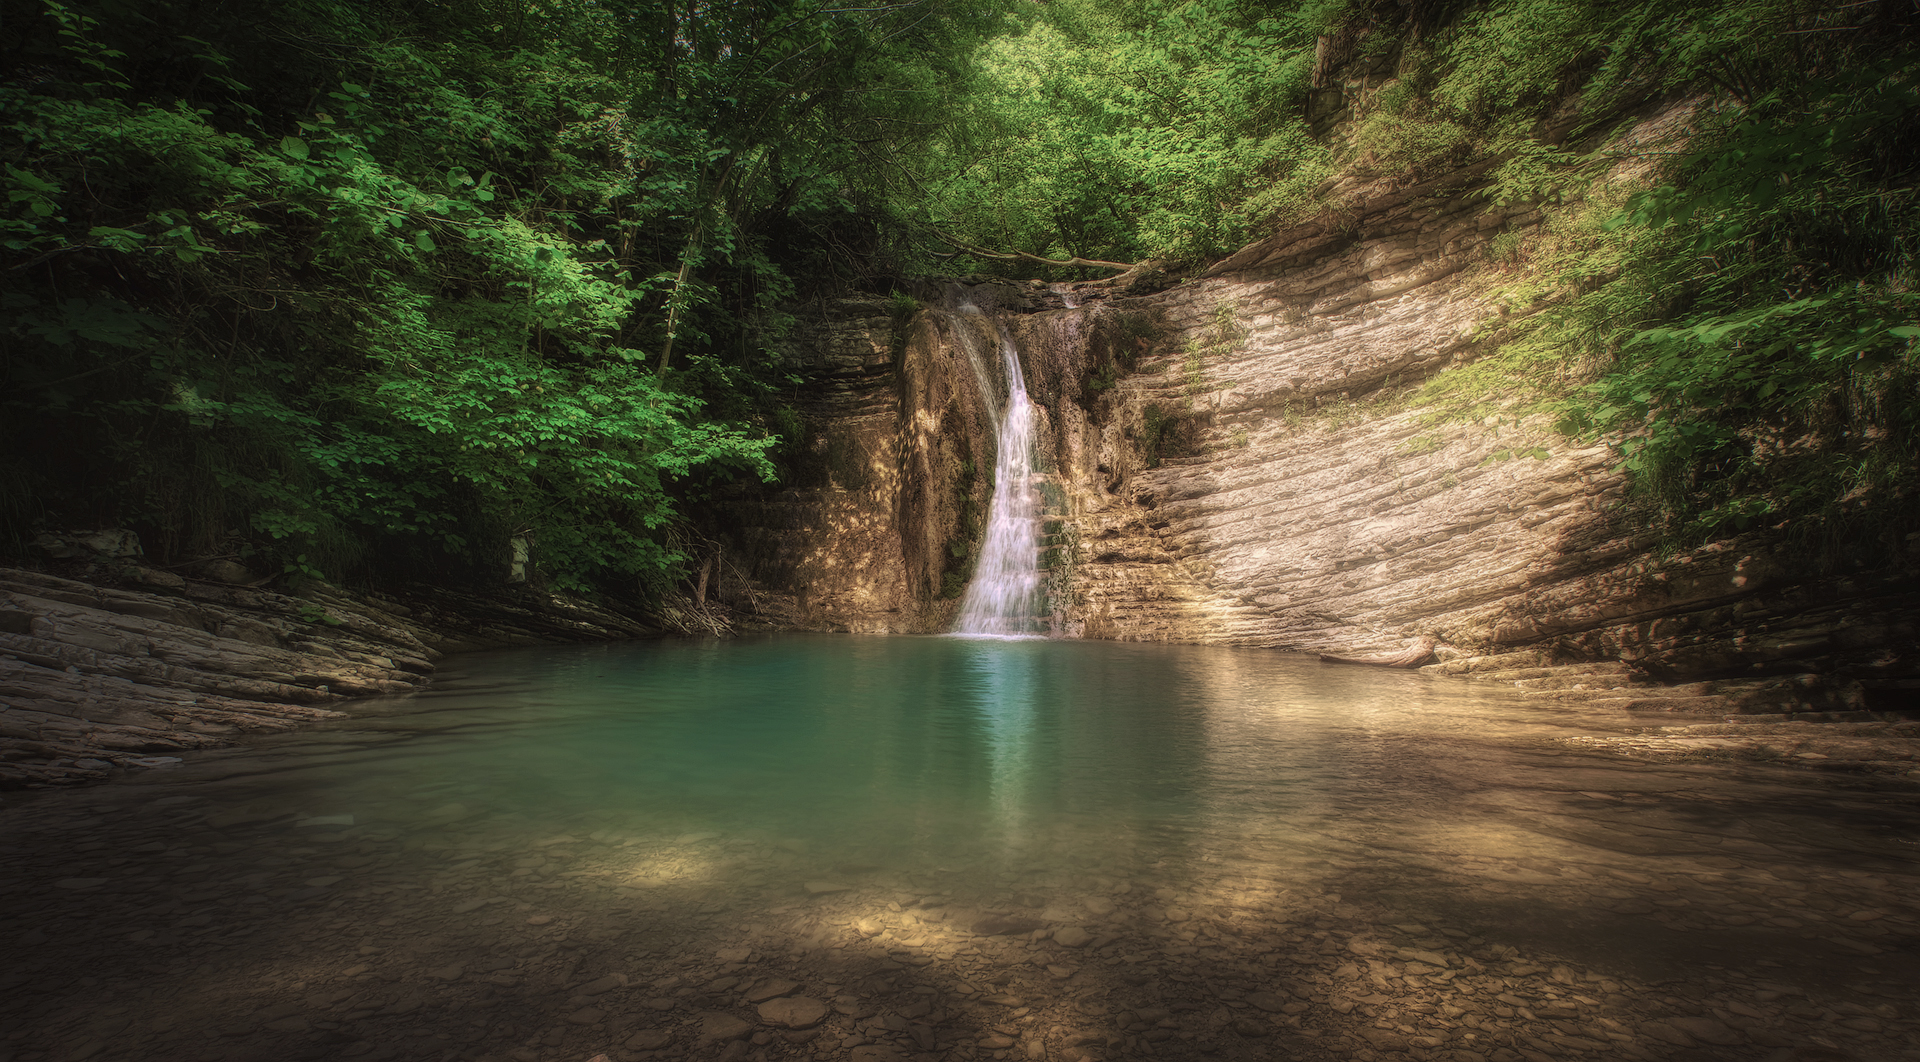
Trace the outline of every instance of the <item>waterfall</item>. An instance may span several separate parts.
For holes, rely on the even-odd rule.
[[[1039,569],[1041,497],[1032,469],[1034,409],[1027,395],[1017,349],[1002,325],[997,330],[1008,393],[1004,409],[994,408],[992,392],[983,386],[982,391],[990,412],[997,417],[994,484],[983,546],[974,575],[963,600],[955,633],[971,635],[1024,635],[1033,634],[1042,574]],[[971,343],[967,350],[983,383],[986,374]]]

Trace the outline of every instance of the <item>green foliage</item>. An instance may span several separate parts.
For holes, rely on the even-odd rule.
[[[1911,61],[1852,69],[1831,80],[1775,89],[1724,116],[1672,170],[1672,180],[1636,196],[1612,223],[1637,248],[1617,286],[1643,300],[1639,315],[1622,314],[1617,300],[1587,299],[1582,309],[1613,326],[1614,364],[1581,397],[1567,404],[1565,425],[1574,431],[1620,434],[1623,462],[1645,494],[1668,514],[1670,533],[1687,541],[1763,523],[1787,522],[1828,543],[1909,525],[1920,471],[1920,387],[1916,386],[1914,338],[1920,337],[1920,295],[1914,292],[1920,216],[1914,186],[1920,93]]]
[[[1130,310],[1115,312],[1098,312],[1094,318],[1094,327],[1086,346],[1086,370],[1081,389],[1084,397],[1095,398],[1117,386],[1120,377],[1136,370],[1140,356],[1149,350],[1158,336],[1159,328],[1152,313]]]
[[[1205,366],[1207,349],[1203,341],[1196,337],[1189,340],[1184,353],[1181,369],[1185,383],[1184,390],[1189,403],[1205,389]]]
[[[1550,451],[1543,447],[1533,447],[1519,451],[1509,447],[1504,447],[1491,452],[1480,461],[1477,467],[1485,467],[1492,464],[1510,461],[1518,457],[1522,457],[1537,460],[1547,460],[1551,455]]]
[[[981,50],[961,94],[967,105],[927,161],[927,219],[967,243],[1058,258],[1192,261],[1231,250],[1259,232],[1323,208],[1322,185],[1338,170],[1407,184],[1475,160],[1493,160],[1501,201],[1555,199],[1578,192],[1592,167],[1591,138],[1640,101],[1715,83],[1746,103],[1759,97],[1772,71],[1818,67],[1817,35],[1857,30],[1852,9],[1792,0],[1691,0],[1661,4],[1584,0],[1509,0],[1485,4],[1363,4],[1332,0],[1270,4],[1184,0],[1060,1],[1027,10]],[[1354,58],[1379,72],[1347,101],[1353,115],[1338,157],[1309,134],[1304,109],[1318,43],[1353,43]]]
[[[333,616],[322,607],[310,602],[303,602],[300,606],[299,611],[302,622],[315,625],[338,626],[342,625],[342,621]],[[315,579],[319,576],[309,576]]]
[[[1184,391],[1189,409],[1195,398],[1207,389],[1206,365],[1212,361],[1216,361],[1225,356],[1246,336],[1238,321],[1238,305],[1232,302],[1223,302],[1216,305],[1210,313],[1208,327],[1198,334],[1191,336],[1186,344],[1180,368],[1184,381]]]
[[[928,212],[935,223],[972,244],[1054,256],[1132,261],[1150,257],[1190,260],[1237,246],[1257,222],[1310,201],[1308,191],[1330,174],[1327,151],[1308,136],[1298,113],[1312,63],[1314,34],[1329,18],[1324,4],[1284,8],[1249,3],[1140,0],[1118,4],[1067,0],[1030,9],[1013,29],[992,40],[978,55],[966,112],[931,161]]]
[[[949,540],[943,557],[939,595],[942,599],[958,599],[963,597],[975,565],[975,548],[980,539],[981,530],[980,521],[982,506],[976,501],[977,469],[971,460],[962,460],[951,480],[956,517],[954,533]]]
[[[42,71],[0,85],[5,382],[0,447],[30,473],[4,515],[10,522],[132,523],[159,556],[261,551],[296,573],[367,574],[382,556],[406,574],[461,564],[490,568],[509,533],[533,534],[541,570],[557,584],[657,587],[680,573],[675,524],[714,482],[772,476],[770,432],[786,377],[771,349],[797,282],[832,287],[885,265],[879,238],[848,242],[902,188],[902,153],[937,129],[942,78],[989,16],[930,0],[879,9],[748,1],[710,12],[657,3],[510,5],[470,0],[406,10],[318,0],[279,4],[271,27],[210,12],[103,0],[85,15],[52,0],[10,0],[4,30],[8,54]]]
[[[1687,544],[1760,524],[1786,526],[1837,558],[1863,540],[1890,543],[1914,525],[1913,494],[1920,471],[1912,340],[1916,319],[1914,159],[1920,154],[1914,35],[1872,4],[1841,8],[1779,0],[1718,4],[1617,5],[1590,0],[1519,0],[1480,7],[1404,48],[1393,80],[1362,103],[1356,139],[1376,172],[1418,176],[1431,166],[1498,156],[1495,200],[1565,200],[1537,232],[1500,236],[1488,253],[1500,270],[1489,292],[1517,315],[1479,337],[1490,355],[1440,374],[1413,397],[1440,417],[1476,419],[1554,410],[1569,433],[1614,440],[1641,498],[1672,543]],[[1634,102],[1665,92],[1706,93],[1683,147],[1663,143],[1643,157],[1586,137]],[[1622,160],[1652,164],[1652,187],[1591,179]]]
[[[1499,237],[1487,268],[1513,319],[1479,338],[1495,354],[1444,374],[1415,397],[1441,416],[1519,416],[1555,400],[1568,431],[1619,439],[1625,464],[1675,536],[1698,538],[1762,521],[1832,529],[1906,527],[1920,465],[1915,372],[1915,31],[1881,2],[1512,0],[1480,4],[1095,0],[918,0],[860,7],[754,0],[697,8],[646,0],[380,5],[287,0],[267,25],[214,6],[3,0],[0,44],[19,73],[0,85],[0,496],[0,534],[17,542],[36,524],[132,524],[161,558],[237,554],[296,578],[495,569],[507,535],[532,535],[541,570],[559,585],[660,588],[682,574],[687,515],[720,485],[776,475],[861,482],[865,458],[842,440],[815,453],[783,392],[797,382],[774,351],[793,304],[855,285],[885,293],[929,227],[973,244],[1045,255],[1197,262],[1317,209],[1335,167],[1401,184],[1477,159],[1493,166],[1496,201],[1560,203],[1541,229]],[[1607,125],[1640,101],[1708,92],[1685,150],[1664,156],[1650,191],[1608,180]],[[1309,134],[1304,112],[1317,43],[1348,42],[1373,73],[1353,98],[1340,156]],[[1156,338],[1150,317],[1122,313],[1095,329],[1081,394],[1110,391]],[[1190,400],[1240,335],[1226,306],[1178,362]],[[1194,418],[1156,405],[1143,411],[1140,445],[1154,464],[1189,445]],[[913,300],[894,298],[895,343],[904,343]]]
[[[919,301],[908,295],[896,290],[891,293],[888,305],[890,324],[890,352],[895,365],[901,364],[910,336],[912,321],[921,308]]]
[[[1471,156],[1475,141],[1467,129],[1452,121],[1418,117],[1381,111],[1368,116],[1355,131],[1352,144],[1358,155],[1355,171],[1369,176],[1387,173],[1413,178],[1458,165]]]
[[[1194,415],[1188,409],[1171,409],[1157,402],[1147,404],[1142,411],[1142,419],[1137,441],[1147,468],[1159,468],[1167,458],[1182,456],[1193,451],[1197,426]]]

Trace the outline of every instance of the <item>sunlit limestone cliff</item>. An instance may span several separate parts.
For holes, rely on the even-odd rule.
[[[1441,670],[1500,674],[1571,697],[1630,699],[1633,681],[1660,680],[1668,707],[1852,710],[1900,703],[1918,668],[1912,564],[1835,574],[1820,570],[1773,532],[1759,531],[1680,552],[1665,551],[1629,500],[1614,448],[1561,435],[1523,392],[1494,396],[1473,419],[1445,415],[1404,396],[1497,352],[1520,272],[1498,256],[1552,220],[1532,205],[1493,205],[1484,168],[1472,167],[1407,187],[1347,178],[1337,192],[1345,209],[1275,232],[1191,280],[923,289],[917,310],[884,300],[844,300],[810,308],[792,349],[807,371],[808,483],[729,506],[731,537],[722,594],[780,626],[872,632],[946,630],[990,494],[992,431],[951,305],[960,297],[999,307],[1021,349],[1039,413],[1047,515],[1048,626],[1060,636],[1248,645],[1358,655],[1398,651],[1424,635],[1440,642]],[[1673,109],[1647,112],[1629,135],[1657,139],[1675,120]],[[1611,180],[1636,179],[1624,164]]]

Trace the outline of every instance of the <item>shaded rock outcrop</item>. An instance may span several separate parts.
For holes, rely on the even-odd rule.
[[[996,341],[984,316],[922,310],[905,316],[893,300],[848,298],[817,306],[801,316],[788,354],[808,381],[793,397],[794,422],[784,485],[776,491],[743,484],[716,504],[727,560],[714,593],[744,625],[865,633],[924,633],[949,627],[965,584],[990,492],[994,428],[980,389],[995,382],[973,369],[967,349]],[[1030,309],[1028,292],[1003,283],[959,287],[957,296],[990,308]]]
[[[784,628],[882,633],[918,630],[934,622],[921,616],[931,597],[924,585],[913,586],[906,557],[912,533],[901,518],[909,494],[902,445],[899,327],[886,300],[855,298],[824,305],[802,319],[789,355],[807,374],[807,386],[794,398],[795,425],[790,428],[783,490],[769,491],[750,484],[738,487],[716,505],[725,533],[724,563],[713,594],[746,623]],[[923,383],[939,383],[945,375],[920,374]]]
[[[284,729],[341,715],[325,706],[351,697],[412,692],[427,683],[437,659],[449,652],[656,633],[636,620],[565,598],[529,594],[498,598],[421,588],[405,598],[348,592],[316,583],[297,597],[256,588],[190,580],[149,569],[131,569],[159,590],[106,586],[28,570],[0,569],[0,788],[105,779],[114,769],[165,766],[178,750],[223,745],[246,733]]]

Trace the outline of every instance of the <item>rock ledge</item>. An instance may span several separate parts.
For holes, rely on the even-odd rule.
[[[178,578],[137,580],[163,592],[103,586],[30,570],[0,568],[0,789],[103,781],[115,770],[153,768],[177,763],[179,750],[225,745],[246,733],[287,729],[342,714],[324,706],[353,697],[411,692],[427,684],[436,660],[447,653],[510,646],[643,636],[659,632],[633,619],[576,600],[527,592],[494,598],[420,587],[404,600],[314,584],[297,597],[255,588]]]

